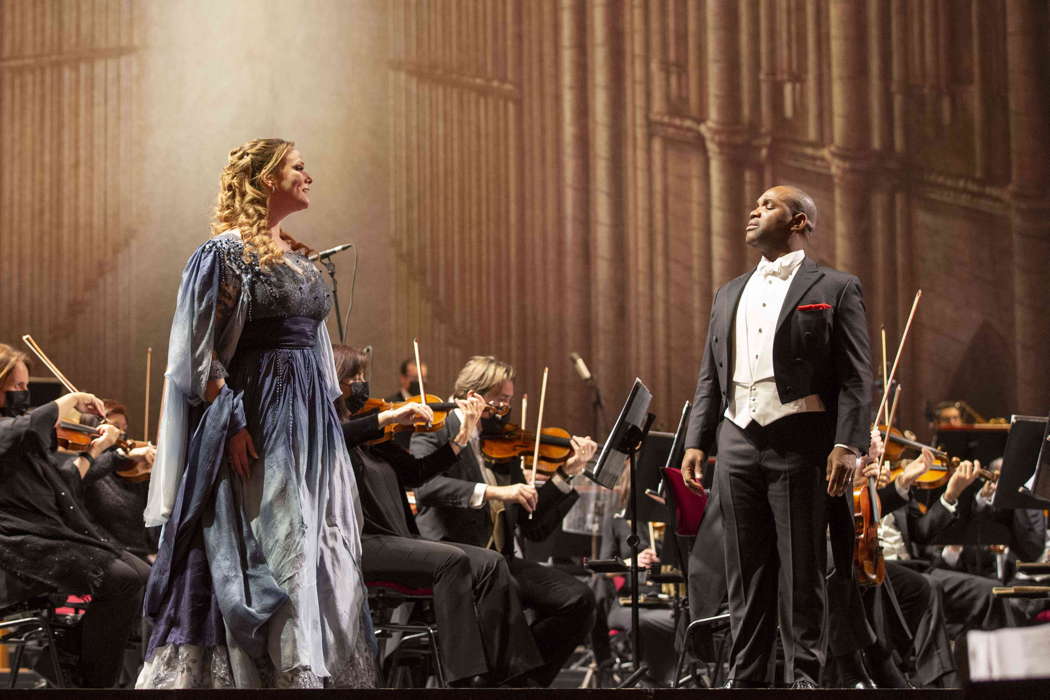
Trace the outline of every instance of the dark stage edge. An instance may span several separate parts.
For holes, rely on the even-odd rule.
[[[674,698],[716,697],[745,698],[753,697],[768,700],[780,698],[797,700],[808,695],[823,697],[862,697],[874,700],[918,700],[927,698],[943,700],[1042,700],[1050,698],[1050,678],[1049,680],[976,684],[964,689],[944,690],[884,690],[854,691],[842,689],[822,689],[806,691],[779,689],[772,690],[624,689],[577,690],[573,689],[504,689],[482,690],[437,689],[345,690],[93,690],[67,689],[45,690],[0,690],[2,700],[31,700],[35,698],[85,698],[97,700],[105,698],[147,698],[155,700],[220,700],[227,698],[262,700],[284,700],[300,697],[345,697],[363,700],[391,700],[395,698],[446,698],[467,697],[479,700],[506,700],[507,696],[520,700],[599,700],[606,697],[622,700],[670,700]]]

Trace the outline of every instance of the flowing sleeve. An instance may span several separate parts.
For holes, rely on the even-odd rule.
[[[240,241],[232,233],[208,240],[192,255],[183,271],[169,339],[168,356],[162,395],[161,418],[158,429],[157,455],[152,471],[148,500],[144,516],[146,527],[162,525],[170,515],[185,462],[187,445],[193,428],[190,424],[190,408],[204,403],[206,385],[210,378],[227,376],[226,367],[233,355],[247,314],[247,300],[242,293],[240,271],[228,262],[239,255]]]

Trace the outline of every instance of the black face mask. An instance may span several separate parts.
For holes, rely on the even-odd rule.
[[[418,380],[414,380],[409,383],[407,388],[407,392],[409,396],[416,396],[420,395],[420,385]]]
[[[364,407],[369,397],[369,385],[367,381],[356,381],[350,383],[350,393],[345,399],[346,405],[351,414],[356,413]]]
[[[0,411],[3,415],[11,417],[19,416],[26,412],[29,407],[30,397],[29,389],[20,391],[5,391],[5,405]]]

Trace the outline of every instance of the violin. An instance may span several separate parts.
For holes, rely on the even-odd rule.
[[[482,452],[485,459],[495,463],[504,463],[519,457],[533,457],[537,434],[530,430],[525,430],[514,424],[504,424],[502,433],[483,433],[480,438]],[[554,472],[558,466],[565,463],[574,453],[571,441],[571,434],[563,428],[550,427],[540,430],[539,449],[539,462],[538,471],[549,474]]]
[[[89,449],[92,442],[102,434],[99,429],[77,423],[66,421],[61,421],[56,428],[56,437],[60,448],[73,452],[83,452]],[[152,465],[145,462],[136,461],[131,468],[116,471],[117,475],[132,482],[146,481],[150,478]],[[140,447],[148,446],[149,442],[125,439],[123,437],[114,444],[120,450],[126,453]]]
[[[920,489],[929,490],[940,488],[946,484],[961,461],[959,458],[950,456],[944,451],[908,438],[897,428],[890,428],[887,434],[886,426],[880,425],[879,430],[885,442],[885,458],[898,463],[908,452],[917,453],[925,449],[930,450],[935,459],[930,468],[915,481],[914,486]],[[999,473],[980,468],[976,471],[982,480],[994,482],[998,480]],[[905,471],[902,465],[889,470],[891,482]]]
[[[392,439],[399,432],[434,432],[444,428],[448,413],[458,407],[457,403],[441,401],[441,397],[428,393],[425,397],[426,405],[433,411],[434,419],[429,423],[421,420],[410,425],[396,423],[383,426],[383,436],[366,442],[370,445],[378,444]],[[415,396],[404,401],[392,402],[379,398],[368,398],[363,407],[352,415],[359,416],[371,413],[398,409],[409,404],[423,404],[423,396]],[[494,415],[503,416],[509,412],[509,405],[498,406],[491,404],[486,404],[486,409],[491,411]]]

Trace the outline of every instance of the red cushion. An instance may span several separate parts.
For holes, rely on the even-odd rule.
[[[394,582],[380,581],[370,581],[365,584],[370,589],[387,589],[404,595],[419,596],[432,596],[433,592],[432,588],[414,588]]]
[[[671,467],[663,469],[665,479],[670,488],[674,507],[676,520],[675,529],[677,535],[690,537],[695,536],[702,521],[708,499],[708,493],[697,494],[687,488],[684,482],[680,469]]]

